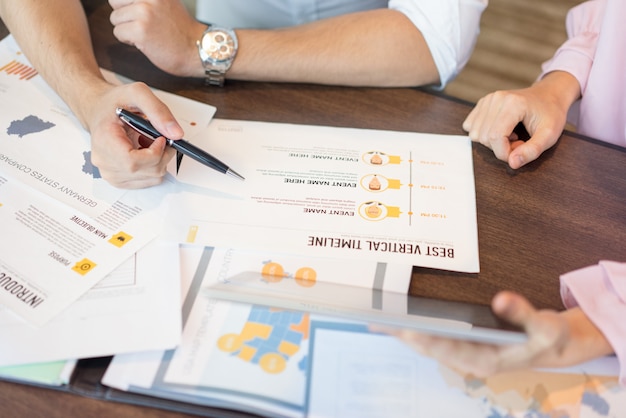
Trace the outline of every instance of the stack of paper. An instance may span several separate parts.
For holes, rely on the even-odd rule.
[[[186,290],[183,338],[177,349],[115,356],[103,380],[104,384],[124,391],[201,405],[239,410],[270,417],[342,417],[443,417],[460,416],[472,418],[547,416],[610,416],[626,407],[626,397],[615,376],[616,358],[608,358],[568,370],[527,371],[504,374],[488,379],[478,379],[460,375],[417,353],[393,337],[371,333],[364,323],[343,321],[319,315],[218,301],[208,297],[206,292],[221,271],[230,271],[232,260],[241,260],[244,255],[234,250],[225,251],[186,246],[181,248],[182,275]],[[269,261],[278,264],[298,265],[298,260],[283,256]],[[376,273],[362,268],[361,273],[367,282]],[[267,287],[273,286],[272,278],[268,277]]]
[[[381,274],[378,262],[363,263],[334,260],[313,260],[309,257],[277,254],[271,260],[262,258],[260,252],[214,249],[210,247],[185,246],[180,249],[186,295],[183,307],[184,330],[181,343],[176,350],[129,354],[116,356],[103,381],[107,385],[120,389],[187,402],[262,413],[271,416],[302,416],[307,378],[307,359],[311,318],[308,313],[283,310],[218,301],[207,296],[206,290],[221,274],[230,275],[240,271],[262,268],[269,265],[286,267],[293,271],[304,266],[320,272],[320,280],[339,272],[339,277],[359,277],[364,285],[378,281],[388,288],[406,288],[411,268],[391,266]],[[290,275],[280,277],[267,275],[268,287],[275,280],[297,280]]]
[[[22,382],[26,382],[36,384],[48,386],[60,386],[68,384],[72,373],[76,364],[76,360],[68,360],[66,361],[60,361],[45,363],[40,363],[17,366],[12,366],[0,367],[0,378]]]
[[[0,223],[4,238],[0,242],[0,337],[0,367],[108,355],[122,352],[173,347],[180,341],[180,272],[176,244],[156,242],[168,197],[176,191],[175,181],[170,178],[161,186],[137,191],[126,191],[114,188],[101,178],[97,169],[91,164],[89,136],[67,107],[34,71],[10,36],[0,42]],[[208,125],[216,108],[160,91],[154,92],[166,102],[191,135]],[[110,81],[117,82],[115,74],[106,73]]]

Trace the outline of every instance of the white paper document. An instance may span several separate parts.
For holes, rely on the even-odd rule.
[[[168,225],[168,236],[179,241],[214,246],[272,250],[321,257],[352,259],[371,259],[382,262],[472,272],[479,271],[475,195],[471,143],[469,137],[226,120],[215,119],[196,144],[211,149],[246,180],[225,179],[218,173],[207,173],[201,165],[189,160],[181,165],[178,180],[196,187],[196,193],[187,193],[178,200],[179,222]]]
[[[29,64],[12,37],[8,36],[0,42],[0,170],[33,188],[93,218],[102,217],[115,201],[129,195],[129,191],[113,187],[101,178],[98,168],[91,163],[90,135],[80,124],[69,108]],[[191,139],[206,127],[216,111],[215,107],[162,91],[153,90],[155,94],[166,103],[183,128],[187,139]],[[103,71],[106,78],[115,85],[130,81],[108,71]],[[110,109],[113,115],[116,109]]]
[[[12,37],[8,36],[0,44],[0,226],[3,238],[0,242],[0,304],[12,310],[35,326],[42,326],[145,245],[156,237],[160,230],[168,187],[173,187],[173,183],[149,189],[129,191],[114,188],[100,177],[98,169],[91,164],[90,136],[67,107],[29,64]],[[216,108],[163,92],[155,92],[167,103],[176,115],[181,114],[186,132],[192,135],[207,125]]]
[[[180,294],[180,271],[177,245],[154,240],[135,254],[59,315],[42,327],[34,329],[7,309],[0,309],[0,366],[46,362],[74,358],[98,357],[121,353],[154,349],[166,349],[174,347],[179,343],[181,331]]]

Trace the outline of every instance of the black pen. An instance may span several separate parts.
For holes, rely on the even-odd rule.
[[[222,173],[230,175],[244,181],[244,177],[240,175],[225,164],[205,151],[197,147],[184,139],[174,140],[166,138],[167,144],[179,152],[192,158],[207,166],[216,170]],[[116,113],[120,119],[132,128],[141,134],[153,140],[164,135],[157,131],[149,121],[138,115],[121,108],[117,108]]]

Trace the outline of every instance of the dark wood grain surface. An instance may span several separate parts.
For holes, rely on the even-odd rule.
[[[626,239],[626,152],[622,149],[566,132],[556,146],[527,167],[514,171],[495,158],[490,150],[475,144],[473,148],[481,271],[477,274],[465,274],[414,267],[410,293],[423,296],[487,304],[498,289],[511,289],[523,293],[541,308],[562,309],[558,284],[560,274],[595,263],[603,259],[624,260],[624,243]],[[96,0],[84,2],[89,15],[94,43],[101,66],[155,87],[217,106],[217,118],[224,118],[464,135],[460,125],[471,108],[470,104],[421,89],[394,89],[350,88],[306,85],[239,82],[228,82],[225,88],[206,88],[200,80],[174,78],[156,69],[130,46],[120,44],[113,38],[108,18],[108,4]],[[33,387],[0,382],[0,411],[18,411],[17,416],[145,416],[172,417],[178,414],[95,400]]]

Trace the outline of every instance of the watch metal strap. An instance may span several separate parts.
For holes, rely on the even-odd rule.
[[[223,72],[215,69],[205,69],[205,83],[206,85],[223,87],[224,85],[225,76]]]

